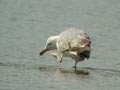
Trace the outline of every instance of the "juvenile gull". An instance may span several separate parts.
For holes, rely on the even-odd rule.
[[[89,59],[91,50],[90,45],[91,45],[91,41],[89,37],[84,31],[74,28],[70,28],[57,35],[58,36],[53,36],[49,37],[46,43],[46,45],[44,49],[42,51],[41,49],[40,55],[43,55],[46,51],[55,50],[57,49],[58,51],[57,53],[53,53],[52,51],[51,55],[52,53],[52,56],[56,57],[59,62],[61,63],[64,56],[65,57],[69,57],[73,59],[74,61],[75,59],[75,63],[74,68],[76,68],[77,63],[80,61],[82,61],[86,59],[86,58]]]

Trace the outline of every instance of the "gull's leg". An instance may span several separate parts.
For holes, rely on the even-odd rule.
[[[75,60],[75,65],[72,67],[76,69],[76,67],[78,62],[79,61]]]
[[[62,54],[58,53],[51,53],[52,56],[56,58],[57,58],[58,62],[62,63],[62,56],[63,58]]]
[[[53,53],[52,51],[51,55],[56,58],[58,57],[58,53]]]
[[[62,54],[59,54],[58,59],[61,64],[62,62],[62,58],[63,58]]]

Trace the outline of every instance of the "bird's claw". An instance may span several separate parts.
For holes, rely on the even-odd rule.
[[[73,66],[74,69],[76,69],[76,66]]]
[[[62,63],[62,60],[58,60],[59,63]]]

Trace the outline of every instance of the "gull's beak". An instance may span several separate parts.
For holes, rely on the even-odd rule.
[[[39,54],[41,56],[47,51],[49,50],[46,48],[45,48],[41,50]]]

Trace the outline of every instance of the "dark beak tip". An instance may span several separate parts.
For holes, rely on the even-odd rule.
[[[40,52],[39,55],[40,56],[44,55]]]
[[[39,56],[42,56],[47,50],[48,49],[44,49],[40,51]]]
[[[43,52],[41,52],[40,51],[39,56],[41,56],[45,53]]]
[[[39,56],[41,56],[45,53],[41,52],[40,51]]]

